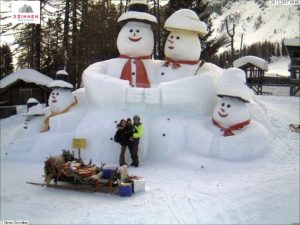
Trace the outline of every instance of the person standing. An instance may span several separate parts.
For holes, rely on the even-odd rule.
[[[116,137],[115,140],[117,139],[118,143],[121,145],[121,150],[119,158],[119,164],[120,166],[127,165],[127,164],[125,161],[125,156],[126,148],[129,144],[129,139],[131,135],[131,133],[129,133],[126,127],[126,121],[123,119],[121,119],[121,120],[117,126],[117,130],[118,129],[116,133],[117,138]]]
[[[133,124],[133,134],[130,142],[129,143],[129,148],[132,160],[131,166],[139,167],[138,151],[139,141],[143,134],[143,125],[140,121],[140,117],[137,115],[136,114],[133,118],[134,123]]]

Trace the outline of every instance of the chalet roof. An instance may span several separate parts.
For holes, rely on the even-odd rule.
[[[22,69],[7,76],[0,80],[0,89],[5,88],[10,85],[14,83],[18,80],[22,80],[27,83],[34,83],[38,85],[40,85],[47,86],[51,81],[52,83],[53,79],[35,70],[31,69]]]
[[[287,46],[300,46],[300,38],[293,38],[291,39],[285,39],[284,41],[284,45]]]
[[[258,57],[254,56],[247,56],[240,58],[234,61],[233,63],[233,67],[239,68],[246,64],[250,63],[259,68],[265,71],[269,70],[268,69],[268,63],[264,60]]]

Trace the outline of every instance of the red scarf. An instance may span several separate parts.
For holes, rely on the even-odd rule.
[[[177,69],[181,67],[180,63],[181,64],[184,64],[193,65],[197,64],[201,61],[196,60],[198,61],[181,60],[174,60],[170,58],[167,57],[165,60],[166,62],[161,66],[163,67],[167,67],[172,66],[172,69]]]
[[[142,59],[150,59],[150,56],[136,57],[132,57],[125,55],[120,55],[119,58],[127,58],[128,60],[124,66],[122,72],[120,79],[121,77],[121,79],[130,81],[130,85],[133,86],[132,81],[132,80],[131,59],[135,60],[136,66],[136,75],[135,73],[136,79],[136,87],[150,88],[150,83],[148,79],[146,70],[144,65],[142,61]]]
[[[230,136],[234,135],[233,131],[236,130],[242,129],[242,128],[246,126],[250,123],[250,119],[248,119],[248,120],[234,125],[229,127],[229,128],[222,127],[219,123],[212,118],[213,124],[220,128],[224,130],[224,132],[223,136]]]

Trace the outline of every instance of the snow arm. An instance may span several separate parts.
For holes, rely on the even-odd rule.
[[[126,89],[130,86],[128,81],[123,80],[102,73],[106,71],[105,67],[108,66],[103,62],[94,64],[86,69],[83,74],[82,79],[84,86],[86,90],[86,94],[90,101],[96,106],[101,108],[105,108],[112,105],[117,106],[122,106],[126,101]]]
[[[203,74],[200,76],[194,76],[174,81],[168,82],[164,82],[158,85],[158,87],[161,91],[162,104],[166,106],[173,106],[184,107],[193,109],[197,109],[197,113],[206,114],[211,112],[215,104],[216,98],[216,94],[214,82],[211,76],[207,74]]]

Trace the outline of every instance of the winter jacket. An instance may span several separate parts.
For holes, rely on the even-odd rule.
[[[134,129],[133,130],[133,138],[141,138],[143,134],[143,125],[140,123],[136,124],[133,124]]]
[[[119,136],[119,144],[123,146],[128,146],[129,142],[129,138],[131,137],[132,133],[130,133],[128,129],[126,128],[128,127],[125,127],[117,126],[117,130],[118,128],[117,132]]]
[[[126,128],[127,135],[128,133],[129,138],[133,136],[133,132],[134,128],[133,125],[126,125],[125,130]]]

